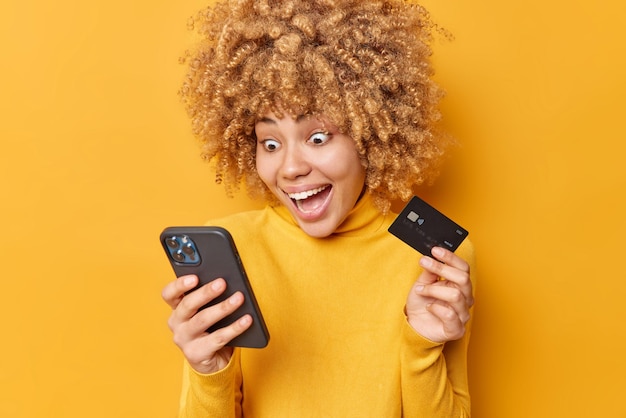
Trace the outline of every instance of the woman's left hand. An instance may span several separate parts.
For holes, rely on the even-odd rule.
[[[474,302],[472,287],[468,263],[450,251],[440,247],[434,247],[431,252],[433,257],[424,256],[420,260],[420,264],[424,270],[412,287],[406,302],[406,313],[409,324],[422,336],[434,342],[445,342],[459,339],[465,334],[465,325],[470,318],[470,309]]]

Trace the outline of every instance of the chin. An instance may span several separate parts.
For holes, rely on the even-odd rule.
[[[319,225],[315,224],[310,224],[298,222],[299,227],[309,236],[315,238],[325,238],[333,234],[337,228],[332,226]]]

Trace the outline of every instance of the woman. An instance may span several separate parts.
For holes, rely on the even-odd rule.
[[[186,359],[180,417],[451,417],[471,414],[466,365],[472,292],[473,250],[467,239],[455,253],[436,247],[424,258],[386,231],[395,217],[388,210],[393,199],[409,199],[412,187],[434,177],[446,140],[436,129],[441,92],[432,81],[429,44],[434,27],[422,7],[399,0],[388,1],[328,0],[260,1],[221,1],[198,15],[194,22],[204,39],[188,58],[189,72],[181,93],[206,158],[216,162],[217,179],[231,193],[243,180],[251,194],[269,201],[265,209],[242,213],[209,222],[227,228],[233,235],[272,337],[266,349],[233,349],[225,344],[248,328],[252,321],[248,315],[213,333],[204,330],[242,305],[241,293],[202,311],[198,309],[225,291],[222,277],[186,295],[198,283],[195,276],[183,276],[164,287],[163,298],[174,309],[168,323]]]

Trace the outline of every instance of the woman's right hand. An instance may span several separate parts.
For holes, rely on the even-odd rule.
[[[227,299],[200,311],[199,308],[210,302],[225,291],[226,285],[224,279],[219,278],[197,289],[189,294],[184,294],[198,285],[198,278],[194,274],[180,277],[166,285],[162,292],[162,296],[165,301],[173,310],[168,321],[168,325],[173,334],[174,342],[181,350],[192,368],[200,373],[207,374],[216,372],[226,367],[232,355],[233,348],[226,346],[228,342],[248,329],[252,322],[250,315],[245,315],[229,325],[208,334],[206,330],[241,306],[244,300],[242,292],[237,292]]]

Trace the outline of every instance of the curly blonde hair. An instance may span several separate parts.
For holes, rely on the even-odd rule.
[[[402,0],[221,0],[190,19],[190,27],[197,29],[202,38],[196,50],[187,53],[188,71],[180,91],[181,98],[191,118],[193,133],[201,140],[203,157],[216,163],[216,182],[224,184],[230,196],[244,181],[250,196],[276,201],[258,176],[255,165],[256,141],[254,130],[255,122],[270,110],[280,117],[283,109],[294,117],[305,114],[324,115],[353,139],[366,171],[366,186],[381,211],[386,212],[394,199],[406,200],[412,196],[412,188],[434,178],[447,141],[436,126],[440,116],[438,105],[444,92],[432,81],[431,42],[436,28],[424,7]]]

